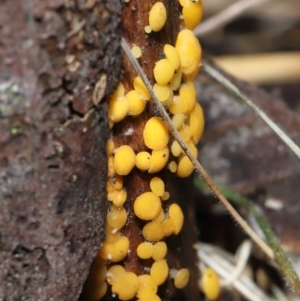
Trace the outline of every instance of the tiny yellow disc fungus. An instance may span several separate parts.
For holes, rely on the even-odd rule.
[[[161,241],[156,243],[153,245],[154,252],[152,256],[152,257],[155,261],[164,259],[167,253],[167,246],[165,242]]]
[[[134,209],[135,215],[144,220],[151,220],[157,216],[160,212],[161,208],[161,203],[160,199],[157,195],[152,192],[146,192],[138,196],[134,202]]]
[[[196,103],[196,92],[192,85],[183,85],[179,90],[179,97],[185,100],[186,106],[185,114],[189,114],[194,108]]]
[[[150,94],[147,88],[140,77],[138,76],[136,77],[135,78],[133,84],[134,89],[146,100],[149,100],[150,98]]]
[[[161,207],[161,210],[159,214],[152,220],[154,223],[162,223],[165,217],[164,211]]]
[[[183,7],[182,12],[184,18],[184,22],[186,27],[191,30],[195,29],[196,26],[200,23],[202,18],[203,12],[202,2],[201,1],[195,2],[189,1],[188,4]]]
[[[109,101],[109,119],[114,122],[118,122],[125,118],[128,112],[129,106],[128,101],[126,97],[120,97],[118,98],[111,98]]]
[[[116,98],[123,97],[125,94],[125,89],[122,83],[120,82],[117,87],[113,94],[111,95],[110,99],[112,98]]]
[[[198,103],[196,103],[194,108],[192,112],[190,114],[188,123],[191,130],[194,143],[197,143],[200,139],[203,133],[204,129],[204,116],[202,108],[200,104]]]
[[[194,167],[191,161],[190,160],[187,156],[183,156],[179,161],[177,171],[177,176],[181,178],[184,178],[190,176],[193,171]]]
[[[128,300],[132,299],[135,295],[138,289],[138,279],[137,275],[131,272],[125,272],[118,280],[113,283],[112,288],[112,292],[118,295],[119,299],[122,300]]]
[[[146,101],[136,90],[132,90],[128,92],[125,97],[127,98],[129,106],[128,110],[128,114],[135,116],[139,115],[140,114],[144,111],[146,105]]]
[[[168,218],[166,219],[162,222],[164,237],[167,237],[173,234],[175,230],[175,226],[172,220]]]
[[[107,155],[109,156],[113,155],[114,149],[114,143],[112,139],[109,139],[107,142],[106,149],[107,147]]]
[[[167,101],[170,97],[171,93],[170,88],[168,85],[161,85],[157,83],[153,85],[153,90],[159,101],[163,102]]]
[[[188,269],[184,268],[178,270],[174,278],[174,284],[176,288],[180,289],[184,288],[187,284],[188,283],[190,274]]]
[[[176,140],[174,141],[173,142],[171,146],[171,151],[173,155],[173,156],[178,157],[182,152],[182,150],[178,142]]]
[[[147,240],[153,242],[157,242],[161,240],[164,236],[164,230],[163,225],[159,223],[149,222],[144,226],[144,227],[142,231],[143,237]]]
[[[177,163],[175,161],[171,161],[168,165],[168,169],[173,173],[175,173],[177,170]]]
[[[205,295],[206,295],[207,299],[212,300],[212,301],[217,299],[220,294],[220,284],[218,275],[216,274],[214,270],[210,268],[206,268],[201,278],[200,283],[201,288]]]
[[[142,259],[147,259],[151,258],[154,253],[154,249],[152,244],[148,242],[143,242],[139,244],[137,248],[137,255]]]
[[[126,272],[123,266],[119,265],[114,265],[110,267],[107,272],[107,281],[110,285],[114,285],[117,281],[124,276]]]
[[[137,294],[136,294],[139,299],[145,299],[150,300],[148,298],[155,295],[157,291],[158,288],[156,283],[154,281],[152,276],[144,274],[146,275],[142,275],[138,276],[138,282],[139,284]]]
[[[169,132],[164,122],[158,117],[151,117],[147,122],[144,129],[143,134],[144,142],[147,147],[154,150],[160,150],[164,149],[167,145],[169,140]]]
[[[144,27],[144,31],[149,34],[149,32],[150,34],[152,30],[150,26],[148,25]]]
[[[106,234],[105,241],[108,243],[114,243],[121,237],[121,233],[120,231],[115,229],[107,223],[106,224]]]
[[[185,124],[183,124],[183,125],[178,131],[180,135],[185,142],[187,142],[192,138],[192,134],[191,130],[189,126]]]
[[[169,199],[170,195],[170,193],[166,191],[165,192],[161,198],[161,200],[165,201]]]
[[[133,150],[130,146],[126,145],[121,145],[116,151],[114,158],[114,168],[118,175],[128,175],[132,169],[135,165],[135,154]]]
[[[140,58],[142,54],[141,48],[138,46],[134,45],[131,50],[132,55],[136,58]]]
[[[187,108],[187,104],[185,99],[177,95],[173,97],[173,102],[171,103],[169,107],[169,111],[173,114],[178,114],[185,113]]]
[[[150,188],[153,193],[159,197],[163,195],[165,190],[164,191],[165,187],[163,180],[158,177],[155,177],[151,179],[150,184]]]
[[[164,52],[167,59],[169,59],[175,70],[178,70],[180,66],[180,58],[178,53],[174,46],[167,44],[165,44],[164,48]]]
[[[195,142],[191,139],[192,140],[187,141],[187,145],[189,148],[189,149],[196,158],[197,158],[198,154],[198,150],[194,143]]]
[[[122,228],[126,223],[127,219],[127,213],[124,207],[117,207],[113,205],[112,205],[109,212],[108,213],[106,219],[108,224],[113,227],[113,228],[118,230]]]
[[[150,173],[154,173],[158,172],[163,169],[166,165],[169,157],[169,148],[167,147],[161,150],[153,150],[151,156],[151,163],[150,167],[148,171]]]
[[[137,299],[137,301],[161,301],[160,297],[157,295],[152,295],[147,297],[140,299],[142,298]]]
[[[151,162],[151,157],[150,153],[143,151],[144,152],[139,152],[136,156],[136,167],[140,169],[141,170],[148,170],[150,168]]]
[[[166,85],[170,82],[174,75],[175,71],[175,70],[170,60],[166,59],[162,59],[157,62],[153,70],[154,74],[154,77],[157,83],[161,85]]]
[[[175,114],[172,118],[172,122],[174,125],[174,126],[178,131],[181,128],[184,123],[184,122],[186,118],[187,117],[183,114]]]
[[[201,57],[201,47],[198,40],[192,31],[188,29],[183,29],[185,30],[180,31],[177,37],[176,43],[175,47],[179,54],[181,63],[182,70],[183,74],[186,78],[193,79],[198,72],[200,67]]]
[[[182,79],[182,72],[181,67],[174,75],[171,80],[170,83],[170,87],[171,87],[173,91],[177,91],[180,86]]]
[[[166,260],[162,259],[164,260],[155,261],[152,265],[150,270],[150,274],[154,281],[157,285],[162,285],[160,284],[164,283],[168,276],[169,270],[168,264],[167,264]]]
[[[165,24],[167,16],[167,12],[165,7],[163,3],[161,2],[156,2],[152,7],[149,14],[149,26],[150,26],[152,30],[156,32],[162,29]]]
[[[113,156],[109,155],[108,158],[108,177],[111,177],[115,175],[114,162]]]
[[[125,202],[127,198],[127,191],[124,189],[119,189],[121,190],[116,190],[113,192],[111,201],[112,201],[114,205],[118,207],[123,205]],[[109,197],[108,200],[110,200]]]
[[[178,235],[177,234],[181,231],[183,225],[184,217],[183,213],[180,207],[175,203],[174,203],[170,205],[169,210],[169,216],[174,226],[174,234]]]
[[[117,262],[122,260],[127,256],[129,248],[129,241],[127,237],[125,236],[121,236],[113,245],[113,252],[111,253],[111,257],[109,256],[106,258],[113,262]]]

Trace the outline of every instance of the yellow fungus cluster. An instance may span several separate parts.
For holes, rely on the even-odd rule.
[[[109,284],[111,293],[121,300],[129,300],[135,297],[137,301],[161,301],[157,293],[159,287],[169,278],[173,279],[175,288],[182,289],[189,281],[189,270],[184,268],[177,270],[170,268],[166,259],[168,247],[164,239],[171,235],[178,235],[183,227],[184,217],[182,210],[178,204],[170,202],[170,194],[166,189],[164,181],[157,173],[166,168],[179,177],[187,177],[193,172],[193,166],[189,159],[184,153],[179,145],[170,135],[169,131],[161,117],[154,116],[145,121],[142,136],[144,147],[137,150],[136,144],[126,144],[115,146],[114,123],[121,123],[127,116],[136,117],[142,114],[148,107],[148,102],[151,98],[150,94],[140,77],[136,76],[133,81],[131,90],[126,83],[126,90],[121,82],[114,93],[108,99],[108,116],[112,137],[107,143],[108,166],[107,197],[109,208],[106,220],[106,236],[97,257],[100,264],[101,283],[97,288],[99,299],[106,293]],[[165,55],[153,65],[153,76],[155,80],[153,90],[159,100],[167,110],[175,127],[193,154],[197,156],[196,144],[202,136],[204,125],[204,120],[202,108],[196,101],[196,94],[193,80],[199,70],[201,59],[201,46],[192,31],[201,19],[202,15],[202,6],[201,1],[179,0],[182,10],[183,20],[182,29],[179,33],[175,45],[165,44],[161,50]],[[150,181],[148,191],[141,191],[133,201],[133,206],[130,210],[141,223],[141,239],[145,240],[139,244],[136,251],[139,260],[147,264],[144,274],[139,275],[127,270],[121,264],[131,251],[130,239],[123,234],[123,230],[128,221],[128,213],[124,206],[127,200],[127,191],[123,184],[133,169],[153,175]],[[157,32],[163,28],[167,19],[166,8],[162,2],[156,2],[151,8],[149,13],[148,24],[145,28],[146,33]],[[134,57],[138,58],[142,55],[140,46],[132,45],[132,53]]]

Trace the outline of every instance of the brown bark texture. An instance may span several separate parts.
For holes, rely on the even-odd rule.
[[[107,1],[58,0],[52,1],[34,0],[0,1],[0,212],[0,300],[77,300],[92,260],[99,248],[103,237],[103,220],[106,214],[106,182],[107,164],[105,143],[108,137],[107,112],[106,102],[101,99],[113,91],[120,75],[120,22],[121,2],[117,0]],[[92,109],[93,103],[97,105],[97,109]]]

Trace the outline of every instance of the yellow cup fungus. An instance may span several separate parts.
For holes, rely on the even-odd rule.
[[[171,161],[168,165],[168,169],[173,173],[175,173],[177,170],[177,163],[175,161]]]
[[[164,122],[158,117],[152,117],[146,122],[143,133],[144,142],[147,147],[153,150],[160,150],[164,149],[167,145],[169,140],[169,132]]]
[[[166,190],[161,198],[162,201],[165,201],[169,199],[170,197],[170,193],[167,191]]]
[[[140,47],[136,45],[134,45],[131,50],[132,55],[136,58],[140,58],[142,54],[142,51]]]
[[[100,251],[100,255],[103,259],[112,261],[113,262],[117,262],[122,260],[127,256],[129,248],[129,241],[127,237],[125,236],[120,236],[118,240],[117,241],[113,243],[109,243],[106,241],[104,242],[102,247]]]
[[[179,54],[181,63],[182,71],[184,76],[189,79],[193,79],[198,72],[200,67],[201,57],[201,47],[198,40],[192,31],[188,29],[183,29],[185,30],[180,31],[177,37],[176,43],[175,47]]]
[[[139,152],[136,156],[136,167],[140,169],[141,170],[148,170],[150,168],[151,162],[151,157],[150,153],[143,151],[144,152]]]
[[[127,191],[124,189],[118,189],[120,190],[116,190],[111,193],[108,193],[107,197],[108,201],[112,201],[114,205],[118,207],[123,205],[125,202],[127,198]]]
[[[132,148],[128,145],[121,145],[116,151],[114,158],[114,168],[117,174],[122,175],[128,175],[132,169],[135,165],[135,154]]]
[[[170,205],[169,210],[169,216],[174,226],[174,234],[177,235],[181,230],[183,225],[184,217],[183,213],[180,207],[175,203],[174,203]]]
[[[169,107],[169,111],[173,114],[178,114],[185,113],[187,108],[187,104],[185,99],[180,97],[181,96],[177,95],[173,97],[173,101],[170,105]]]
[[[114,148],[114,143],[112,139],[110,139],[107,141],[106,148],[108,157],[109,156],[113,155],[114,150],[115,146]]]
[[[109,101],[109,119],[114,122],[118,122],[124,119],[128,113],[129,105],[128,101],[126,97],[120,97],[118,98],[111,98]]]
[[[180,135],[185,142],[188,142],[192,137],[192,133],[190,127],[187,125],[183,124],[183,125],[178,131]]]
[[[155,223],[162,223],[165,218],[164,210],[161,208],[160,212],[152,221]]]
[[[182,150],[178,142],[176,140],[172,142],[171,147],[171,151],[173,156],[178,157],[182,152]]]
[[[168,100],[172,98],[170,98],[171,93],[170,88],[168,85],[161,85],[157,83],[155,85],[154,83],[153,90],[154,92],[160,102],[164,103]]]
[[[183,178],[190,176],[193,171],[194,167],[192,163],[188,157],[184,155],[179,161],[177,171],[177,173],[176,173],[178,177]]]
[[[187,117],[183,114],[175,114],[172,118],[172,123],[173,123],[175,128],[177,129],[175,130],[179,130],[183,125],[186,118]]]
[[[159,197],[163,195],[165,191],[165,186],[163,180],[158,177],[153,177],[150,181],[150,188],[153,193]]]
[[[132,90],[128,92],[125,97],[127,98],[129,106],[128,109],[128,114],[134,116],[136,116],[140,114],[144,111],[146,105],[146,101],[136,90]]]
[[[175,71],[175,70],[172,64],[169,59],[162,59],[157,62],[156,63],[154,69],[153,68],[154,77],[157,83],[161,85],[166,85],[170,82],[174,75]]]
[[[156,294],[158,288],[156,282],[155,284],[154,280],[152,276],[144,274],[146,275],[142,275],[138,276],[138,282],[139,284],[137,293],[137,297],[140,299],[148,298],[147,299]]]
[[[186,27],[191,30],[195,29],[196,26],[200,23],[202,18],[203,12],[202,1],[194,2],[190,1],[185,1],[185,3],[183,7],[182,12],[184,18],[184,22]]]
[[[151,220],[157,216],[160,212],[161,208],[161,203],[160,199],[157,195],[152,192],[146,192],[138,196],[134,202],[134,211],[135,215],[141,219],[146,220]]]
[[[163,3],[161,2],[156,2],[152,7],[149,13],[149,25],[151,29],[151,30],[156,32],[161,30],[165,24],[167,16],[167,12],[165,7]]]
[[[181,84],[182,78],[182,72],[181,67],[174,75],[171,80],[170,83],[170,87],[171,87],[173,91],[177,91]]]
[[[192,133],[193,140],[195,144],[199,141],[203,133],[204,129],[204,116],[202,108],[200,104],[198,103],[196,103],[194,108],[192,112],[190,113],[188,123]]]
[[[151,96],[150,97],[150,93],[140,77],[141,76],[136,76],[133,82],[133,86],[136,91],[146,100],[149,100]]]
[[[164,259],[167,253],[167,246],[165,242],[163,241],[159,241],[161,242],[158,242],[153,245],[153,249],[154,251],[152,257],[155,261]]]
[[[220,284],[218,275],[216,274],[214,270],[210,268],[206,268],[204,271],[200,281],[200,287],[204,293],[206,295],[207,299],[212,300],[212,301],[217,299],[220,294]]]
[[[169,148],[167,147],[161,150],[153,150],[151,154],[151,162],[150,167],[148,171],[150,173],[154,173],[158,172],[163,169],[166,165],[169,158]]]
[[[112,293],[116,294],[120,300],[128,300],[132,299],[135,295],[138,289],[138,279],[137,275],[131,272],[127,272],[119,265],[115,265],[110,268],[107,273],[107,280],[112,286]]]
[[[176,288],[180,289],[184,288],[187,284],[188,283],[190,274],[188,269],[184,268],[183,268],[179,270],[171,269],[170,272],[170,277],[173,278],[174,278],[174,284]]]
[[[175,47],[171,45],[167,44],[165,44],[164,48],[164,52],[167,59],[170,61],[173,66],[175,70],[178,70],[180,66],[180,58],[178,53]]]
[[[108,224],[114,228],[115,229],[120,229],[126,224],[127,218],[127,213],[124,207],[117,207],[113,205],[112,205],[109,212],[108,213],[106,219]]]
[[[139,244],[137,248],[137,255],[142,259],[147,259],[151,258],[154,253],[154,249],[152,244],[148,242],[143,242]]]
[[[164,260],[159,260],[154,262],[151,267],[150,272],[150,274],[152,278],[157,285],[162,285],[160,284],[164,283],[168,276],[169,270],[168,264],[167,264],[166,260],[162,259]]]
[[[106,278],[107,269],[105,263],[105,262],[98,254],[93,261],[91,265],[88,277],[83,289],[82,295],[83,295],[85,300],[98,300],[102,298],[105,294],[107,290],[107,283],[105,282]]]
[[[115,229],[107,223],[106,224],[106,234],[105,241],[108,243],[114,243],[119,240],[120,236],[121,238],[121,233],[120,231]]]
[[[157,242],[161,240],[164,236],[164,230],[163,225],[159,223],[155,223],[151,221],[152,222],[149,222],[143,227],[142,234],[145,239],[151,242]]]
[[[173,234],[175,230],[175,226],[172,220],[168,218],[166,219],[162,222],[163,231],[163,235],[166,237],[167,237]]]
[[[194,87],[190,85],[183,85],[179,90],[179,97],[185,100],[186,106],[185,114],[189,114],[194,108],[196,103],[196,92]]]

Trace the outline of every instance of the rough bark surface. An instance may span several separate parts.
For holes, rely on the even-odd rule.
[[[106,165],[105,143],[108,135],[106,102],[100,100],[112,91],[119,77],[120,55],[119,43],[121,2],[116,0],[110,1],[67,1],[19,0],[15,1],[1,1],[0,6],[0,186],[0,300],[77,300],[92,260],[99,248],[103,234],[103,219],[106,214]],[[97,104],[97,110],[92,109],[93,103]]]

